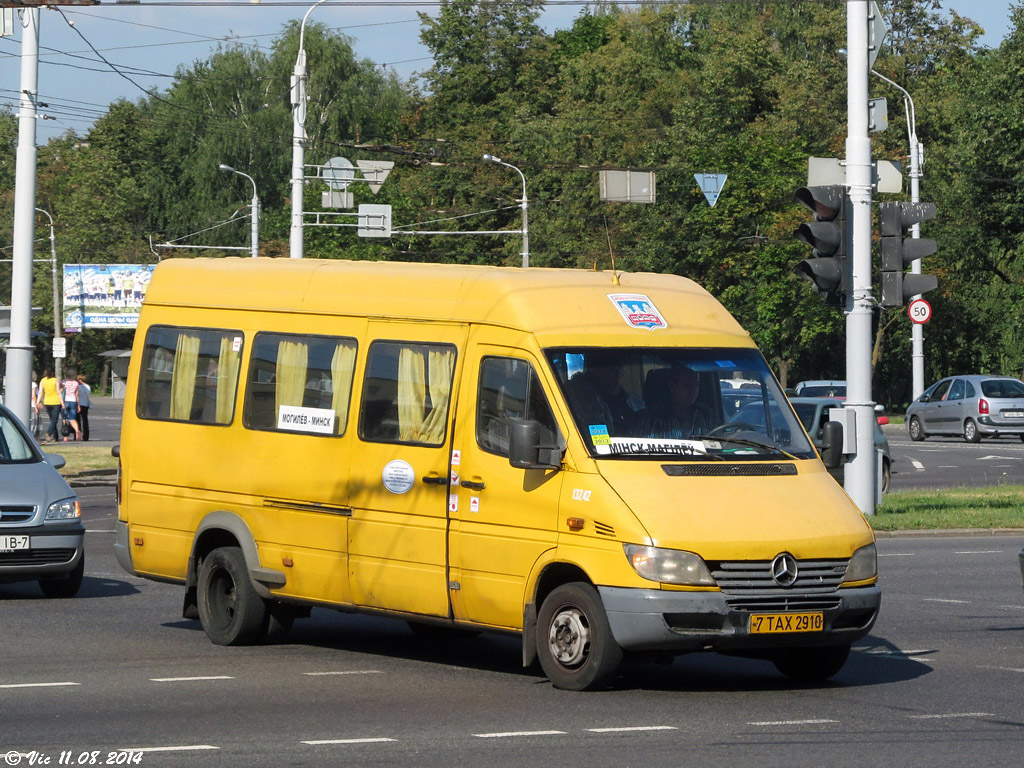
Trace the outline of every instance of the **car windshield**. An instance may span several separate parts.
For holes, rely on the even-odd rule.
[[[992,398],[1024,398],[1024,382],[1014,379],[989,379],[981,382],[981,388],[984,396]]]
[[[26,437],[17,426],[9,413],[0,411],[0,464],[38,461],[39,457]]]
[[[846,385],[811,385],[800,388],[799,396],[804,397],[817,397],[840,398],[845,398],[846,394]]]
[[[578,428],[592,457],[617,459],[672,458],[695,461],[734,460],[763,460],[767,458],[813,458],[815,453],[760,353],[753,349],[595,348],[552,348],[545,351]],[[742,387],[733,387],[733,381],[742,381]]]

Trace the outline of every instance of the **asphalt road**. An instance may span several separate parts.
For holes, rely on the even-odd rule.
[[[886,539],[879,542],[884,610],[872,634],[857,644],[848,664],[830,685],[793,686],[768,663],[700,654],[679,658],[670,666],[641,665],[626,669],[612,690],[597,694],[556,691],[537,672],[521,670],[517,639],[484,635],[459,641],[425,642],[398,622],[315,609],[312,618],[300,621],[284,644],[229,649],[209,644],[197,622],[180,619],[181,588],[131,577],[120,570],[112,555],[114,509],[110,488],[82,488],[87,529],[87,578],[78,599],[43,600],[35,584],[0,585],[0,761],[27,765],[31,754],[70,764],[132,764],[159,766],[549,766],[812,766],[1000,766],[1018,764],[1024,739],[1024,601],[1017,559],[1024,537]]]
[[[966,443],[962,438],[948,437],[930,437],[920,442],[911,441],[904,427],[894,425],[884,430],[889,443],[893,461],[892,490],[942,489],[964,486],[976,487],[1024,483],[1024,442],[1015,437],[984,439],[977,444]]]

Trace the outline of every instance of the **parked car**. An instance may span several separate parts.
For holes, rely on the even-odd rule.
[[[967,442],[977,443],[982,437],[1017,436],[1024,440],[1024,382],[1012,377],[985,375],[959,375],[942,379],[931,386],[910,405],[906,412],[906,422],[911,440],[920,441],[931,435],[962,435]]]
[[[808,397],[813,398],[818,397],[837,398],[844,399],[846,396],[846,381],[842,380],[810,380],[799,382],[794,390],[793,396],[798,397]]]
[[[817,448],[821,450],[824,424],[829,420],[829,412],[834,408],[844,408],[844,401],[838,398],[794,397],[790,401],[800,420]],[[887,424],[889,420],[883,417],[874,421],[874,447],[881,452],[882,470],[882,493],[888,492],[890,486],[892,457],[889,444],[880,427],[880,420]],[[829,471],[841,485],[844,480],[844,467]]]
[[[79,590],[84,574],[84,531],[77,496],[57,471],[66,462],[59,456],[42,453],[22,423],[5,406],[0,406],[0,583],[37,580],[46,597],[73,597]]]

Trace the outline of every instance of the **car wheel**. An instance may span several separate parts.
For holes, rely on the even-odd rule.
[[[963,437],[966,442],[973,443],[977,443],[981,440],[981,435],[975,422],[971,419],[967,419],[964,423],[963,428]]]
[[[803,683],[820,682],[830,678],[839,672],[846,663],[851,647],[849,643],[835,646],[784,649],[775,654],[773,662],[779,672],[792,680]]]
[[[267,608],[263,600],[256,592],[252,585],[241,549],[237,547],[222,547],[211,551],[200,564],[197,593],[199,615],[203,628],[211,642],[220,645],[242,645],[252,643],[265,628]]]
[[[39,585],[44,595],[49,598],[72,598],[79,592],[84,576],[84,552],[78,563],[65,579],[40,579]]]
[[[926,436],[918,416],[913,416],[908,423],[908,429],[910,437],[913,441],[920,441],[924,440]]]
[[[882,486],[881,490],[883,494],[888,492],[891,484],[891,462],[888,460],[883,458],[882,469]]]
[[[557,587],[545,599],[538,614],[537,637],[538,658],[545,674],[556,688],[578,691],[599,689],[606,686],[618,668],[623,658],[622,650],[613,637],[607,617],[597,591],[590,584],[574,582]]]

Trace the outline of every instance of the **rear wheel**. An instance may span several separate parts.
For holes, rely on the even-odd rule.
[[[241,549],[237,547],[222,547],[214,550],[204,558],[200,566],[197,593],[199,618],[210,641],[219,645],[242,645],[251,643],[266,629],[267,607],[252,585]]]
[[[779,672],[794,681],[807,683],[824,681],[837,674],[846,663],[851,648],[850,643],[834,646],[786,649],[778,652],[773,658],[773,662]]]
[[[887,493],[889,490],[891,482],[891,465],[889,461],[883,458],[882,469],[882,487],[881,489],[882,493]]]
[[[607,617],[597,591],[591,585],[581,582],[573,582],[557,587],[545,599],[538,614],[537,635],[538,658],[544,672],[554,686],[561,689],[579,691],[599,689],[606,686],[618,668],[623,658],[622,650],[613,637]]]
[[[39,581],[39,585],[44,595],[49,598],[72,598],[79,592],[84,576],[84,552],[78,563],[65,579],[43,579]]]
[[[964,422],[963,429],[963,436],[965,441],[971,443],[979,443],[981,436],[976,424],[972,419],[968,419]]]
[[[912,416],[908,424],[908,429],[910,437],[913,441],[920,441],[924,440],[926,436],[918,416]]]

